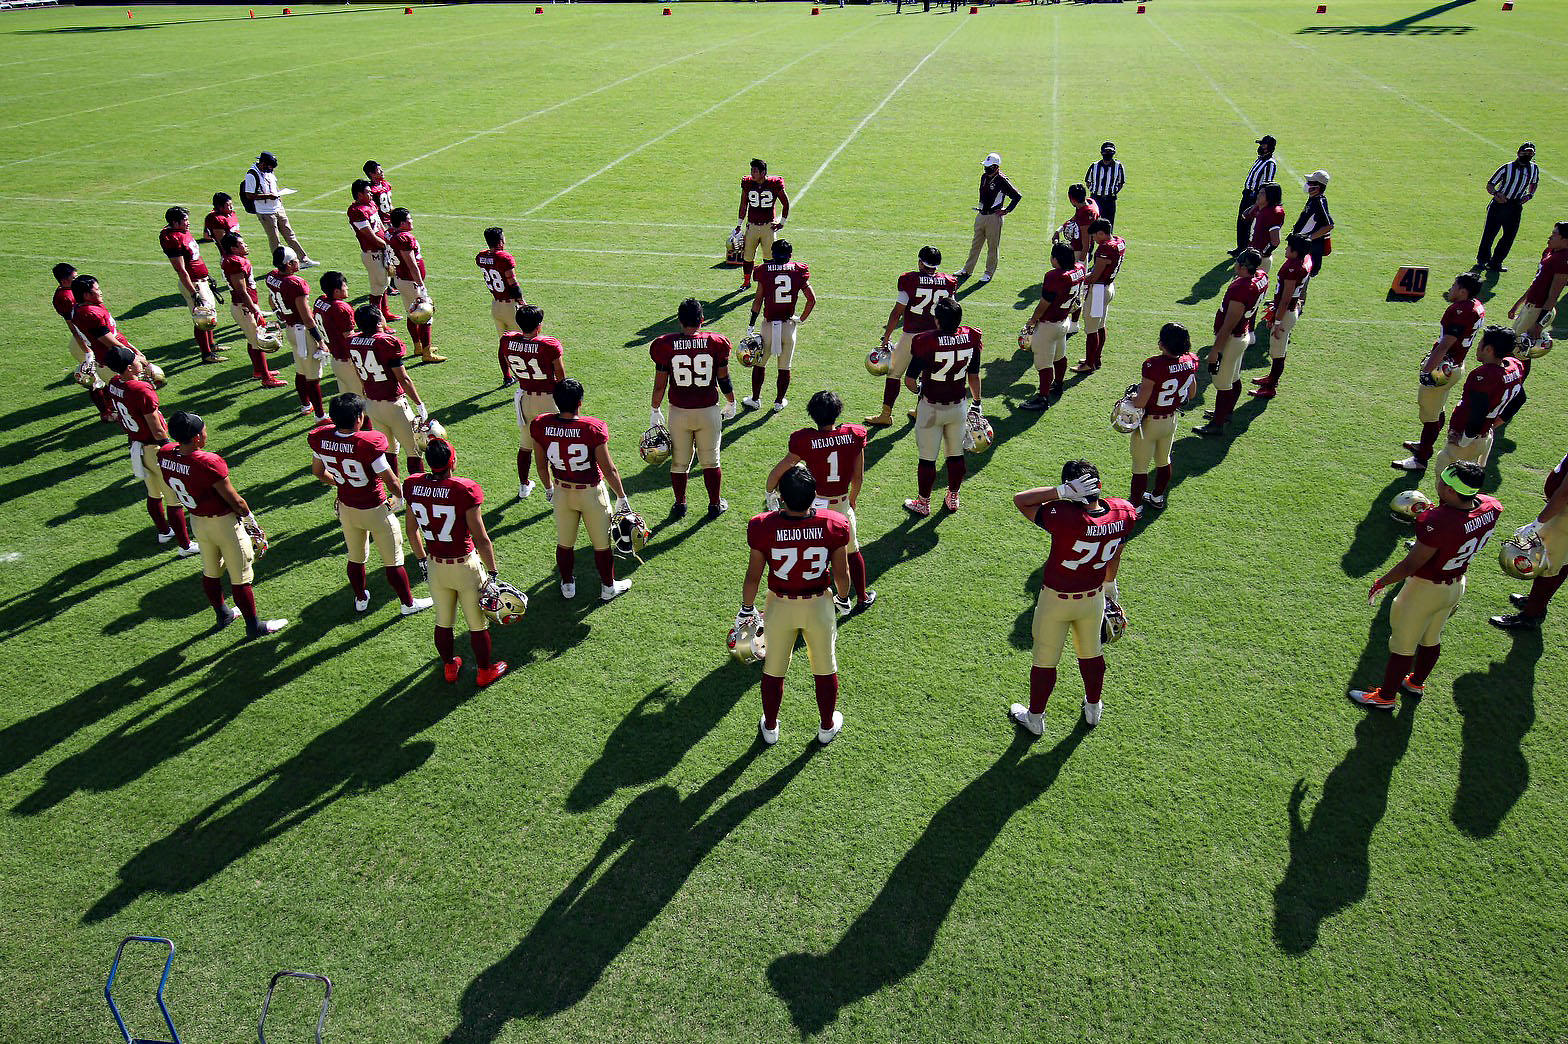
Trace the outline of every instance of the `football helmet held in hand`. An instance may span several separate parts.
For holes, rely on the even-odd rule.
[[[767,356],[761,336],[756,334],[749,334],[740,340],[736,347],[736,357],[741,365],[752,367],[763,364]]]
[[[90,355],[72,372],[72,379],[83,388],[92,389],[96,382],[96,364],[94,358]]]
[[[1539,526],[1533,523],[1520,528],[1513,536],[1502,542],[1499,554],[1499,562],[1503,572],[1514,579],[1532,581],[1539,577],[1549,565],[1546,546],[1539,535]]]
[[[1140,386],[1135,384],[1129,386],[1123,397],[1119,399],[1113,407],[1111,418],[1111,425],[1114,430],[1126,434],[1137,431],[1141,425],[1145,414],[1144,410],[1133,405]]]
[[[1424,383],[1429,382],[1430,386],[1445,387],[1453,381],[1456,368],[1452,360],[1445,358],[1428,373],[1424,374]]]
[[[214,308],[203,306],[196,306],[191,310],[193,325],[200,330],[211,330],[217,327],[217,314]]]
[[[639,514],[629,510],[617,510],[611,518],[611,540],[615,552],[624,556],[636,557],[646,546],[647,540],[652,536],[651,531]]]
[[[496,578],[488,578],[481,589],[479,603],[482,612],[493,622],[504,626],[514,623],[526,613],[528,606],[528,599],[526,594],[510,583]]]
[[[259,559],[264,556],[270,546],[268,539],[253,514],[245,516],[242,520],[243,529],[251,541],[254,558]]]
[[[744,260],[744,234],[741,226],[737,225],[733,231],[726,239],[725,252],[725,264],[730,265],[742,264]]]
[[[882,344],[868,352],[865,361],[865,365],[868,372],[874,376],[886,377],[890,374],[891,366],[892,350],[887,344]]]
[[[1409,524],[1413,524],[1421,514],[1433,507],[1433,503],[1420,489],[1409,489],[1396,494],[1390,504],[1390,513],[1395,520]]]
[[[1114,644],[1124,636],[1128,628],[1128,618],[1122,607],[1114,600],[1107,595],[1105,602],[1101,633],[1102,645]]]
[[[657,466],[667,464],[672,456],[672,439],[668,428],[662,424],[654,424],[643,434],[639,447],[639,451],[643,460],[648,464]]]
[[[1030,326],[1026,326],[1021,329],[1017,339],[1018,348],[1025,350],[1032,349],[1033,345],[1034,330]]]
[[[427,325],[433,320],[433,301],[428,297],[417,297],[408,309],[406,318],[417,325]]]
[[[445,438],[446,431],[443,425],[433,417],[427,417],[421,418],[416,418],[413,424],[413,429],[415,437],[415,447],[421,454],[426,451],[432,438]]]
[[[977,454],[985,452],[991,448],[995,438],[993,426],[979,412],[967,411],[963,439],[963,452]]]
[[[1533,336],[1527,332],[1518,336],[1514,355],[1521,360],[1531,360],[1538,359],[1549,353],[1553,346],[1553,341],[1550,330],[1546,328],[1544,322],[1542,334],[1538,337]]]
[[[756,612],[748,616],[739,617],[728,633],[726,643],[730,653],[736,660],[744,664],[755,663],[764,659],[766,654],[766,642],[764,632],[764,621],[762,612]]]
[[[143,359],[141,371],[145,379],[157,388],[163,388],[168,381],[162,368],[149,360]]]

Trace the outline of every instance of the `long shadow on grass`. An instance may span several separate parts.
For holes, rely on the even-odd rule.
[[[1409,535],[1410,527],[1394,520],[1390,515],[1389,504],[1393,496],[1403,490],[1418,487],[1421,477],[1401,472],[1373,497],[1366,515],[1356,526],[1351,543],[1342,556],[1341,568],[1346,575],[1355,578],[1363,577],[1379,567],[1397,546],[1402,535]]]
[[[544,1019],[576,1006],[591,991],[609,966],[664,909],[710,852],[750,815],[780,793],[820,748],[814,740],[764,781],[721,804],[717,804],[765,748],[759,740],[712,779],[684,800],[673,786],[659,786],[636,797],[621,814],[614,829],[589,862],[548,907],[525,938],[512,951],[473,980],[460,999],[460,1023],[444,1039],[451,1044],[478,1044],[497,1040],[511,1019]]]
[[[125,534],[105,555],[75,564],[42,583],[0,603],[0,639],[11,640],[31,629],[57,618],[62,605],[82,603],[156,570],[174,561],[174,556],[161,550],[150,530],[150,525]],[[138,566],[130,574],[120,574],[115,571],[129,559],[138,559]]]
[[[1015,731],[1012,742],[993,766],[963,789],[936,813],[923,835],[895,867],[879,894],[827,954],[794,953],[777,958],[768,969],[769,982],[790,1011],[792,1020],[803,1035],[815,1035],[830,1025],[844,1007],[898,982],[919,969],[931,953],[938,932],[970,874],[1015,813],[1045,794],[1088,731],[1081,723],[1045,753],[1025,759],[1033,742],[998,717],[997,727]]]
[[[1453,823],[1467,835],[1481,839],[1493,837],[1512,808],[1528,787],[1530,772],[1522,745],[1534,722],[1533,690],[1536,666],[1543,648],[1540,630],[1514,633],[1512,647],[1503,661],[1490,663],[1486,670],[1464,674],[1453,683],[1453,699],[1463,718],[1458,784],[1451,814]]]
[[[1279,949],[1292,956],[1305,955],[1317,945],[1321,922],[1365,898],[1370,876],[1370,847],[1372,835],[1386,810],[1392,774],[1408,748],[1418,702],[1403,700],[1396,714],[1366,710],[1354,731],[1355,745],[1325,779],[1309,824],[1303,822],[1302,805],[1310,789],[1305,780],[1297,780],[1288,801],[1289,864],[1274,894],[1274,940]],[[1369,639],[1350,682],[1360,688],[1370,688],[1380,679],[1387,654],[1388,620],[1392,598],[1385,598],[1372,626]]]
[[[751,302],[753,298],[753,289],[743,291],[738,287],[715,300],[704,302],[705,328],[716,331],[719,322],[731,312]],[[627,348],[642,348],[645,354],[652,340],[664,334],[681,332],[677,314],[673,313],[652,322],[637,331],[623,346]],[[742,368],[736,364],[731,367],[738,372]]]
[[[433,671],[422,669],[392,684],[345,720],[324,732],[291,758],[239,786],[130,859],[119,871],[120,882],[83,914],[83,923],[97,923],[118,913],[148,893],[176,894],[191,891],[275,838],[301,824],[342,797],[361,794],[390,784],[425,764],[436,746],[431,740],[414,738],[437,724],[475,691],[468,686],[447,687]],[[252,664],[259,672],[267,655],[264,646],[256,644]]]
[[[1186,297],[1178,299],[1177,304],[1197,305],[1218,295],[1234,276],[1235,261],[1227,257],[1220,260],[1210,269],[1198,276]]]

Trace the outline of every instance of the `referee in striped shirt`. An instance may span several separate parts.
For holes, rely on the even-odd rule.
[[[1507,271],[1503,264],[1512,246],[1521,221],[1523,205],[1533,197],[1539,185],[1539,169],[1534,161],[1535,147],[1534,142],[1525,142],[1519,147],[1516,159],[1498,168],[1486,185],[1493,201],[1488,206],[1483,236],[1479,246],[1474,270],[1486,269],[1494,274]],[[1495,236],[1498,240],[1494,249],[1493,244]]]
[[[1247,247],[1250,236],[1250,219],[1248,211],[1256,201],[1263,185],[1274,182],[1276,178],[1277,164],[1274,158],[1276,139],[1270,134],[1256,140],[1258,158],[1254,163],[1245,180],[1236,225],[1236,248],[1228,253],[1234,259]]]
[[[1107,141],[1101,144],[1101,161],[1088,166],[1084,180],[1088,192],[1099,208],[1100,216],[1114,225],[1115,220],[1117,196],[1125,184],[1125,172],[1122,164],[1115,159],[1116,149],[1114,142]]]

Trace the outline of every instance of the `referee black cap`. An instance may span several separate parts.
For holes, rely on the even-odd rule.
[[[1530,141],[1526,141],[1520,145],[1518,151],[1528,151],[1532,153],[1536,152],[1536,147],[1534,143]]]
[[[1277,145],[1276,139],[1271,135],[1265,135],[1254,142],[1272,147]]]
[[[270,151],[262,151],[258,157],[258,162],[264,162],[277,165],[277,157]]]
[[[1114,154],[1116,151],[1116,146],[1114,142],[1108,141],[1102,142],[1101,151],[1104,152],[1108,151]]]

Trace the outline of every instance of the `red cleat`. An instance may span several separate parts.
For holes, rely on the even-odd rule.
[[[1351,689],[1348,694],[1349,698],[1354,702],[1366,708],[1387,711],[1392,711],[1396,705],[1396,699],[1391,696],[1385,696],[1379,688],[1368,691]]]
[[[509,665],[504,661],[497,661],[488,667],[481,667],[477,674],[477,686],[481,688],[486,687],[504,675],[509,671]]]
[[[285,387],[285,382],[278,378],[276,374],[269,373],[261,378],[261,387],[265,389],[271,389]]]
[[[383,320],[388,323],[402,321],[404,317],[393,314],[383,315]]]
[[[1251,397],[1259,399],[1270,399],[1276,396],[1277,392],[1276,388],[1271,385],[1264,385],[1252,390],[1248,393]]]
[[[1251,379],[1251,384],[1259,386],[1273,386],[1274,382],[1271,378],[1265,375]]]
[[[461,657],[455,657],[451,660],[443,663],[444,680],[448,683],[454,683],[458,680],[459,674],[463,661]]]

